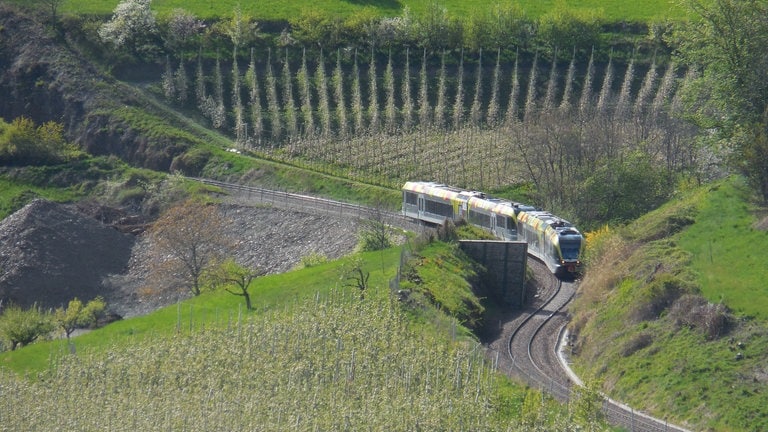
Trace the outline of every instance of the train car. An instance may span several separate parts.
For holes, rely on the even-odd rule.
[[[583,237],[575,227],[567,221],[551,214],[523,204],[490,197],[481,192],[463,190],[434,182],[407,182],[403,187],[403,215],[432,224],[444,224],[447,220],[456,221],[463,219],[472,224],[492,232],[498,238],[511,241],[527,241],[529,253],[544,262],[553,273],[560,275],[579,273],[581,266],[580,258],[583,246]]]
[[[581,263],[580,259],[584,243],[582,234],[569,222],[547,212],[539,211],[520,212],[518,226],[518,239],[527,242],[529,253],[540,259],[555,274],[561,276],[578,274],[581,270]]]

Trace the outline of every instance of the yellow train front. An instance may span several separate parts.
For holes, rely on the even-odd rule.
[[[403,201],[402,212],[405,216],[431,224],[439,225],[448,220],[456,221],[463,220],[492,232],[497,238],[513,241],[527,241],[529,253],[542,261],[555,274],[561,276],[573,276],[579,273],[581,269],[580,259],[584,243],[583,236],[571,223],[549,213],[538,210],[531,206],[506,200],[489,197],[485,193],[465,190],[433,182],[407,182],[403,187]]]

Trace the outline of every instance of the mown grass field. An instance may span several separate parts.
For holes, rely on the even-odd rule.
[[[285,1],[281,0],[264,0],[245,2],[234,0],[153,0],[153,7],[161,16],[176,8],[183,8],[205,18],[228,17],[238,5],[242,12],[256,19],[269,20],[287,20],[307,10],[321,10],[333,15],[346,16],[366,8],[372,8],[382,15],[389,16],[397,16],[402,14],[406,7],[414,14],[422,14],[431,6],[433,0],[413,0],[409,1],[387,0],[360,1],[310,0]],[[650,0],[643,2],[636,2],[624,0],[579,0],[567,2],[567,7],[575,9],[593,9],[602,11],[606,20],[614,22],[628,21],[637,22],[650,22],[671,19],[685,19],[683,8],[676,2],[669,0]],[[488,2],[453,0],[438,1],[438,4],[445,7],[450,15],[456,17],[464,17],[490,9],[496,5],[519,5],[530,17],[537,17],[550,11],[557,5],[557,0],[533,0]],[[69,0],[63,4],[62,11],[69,13],[77,13],[107,15],[112,13],[119,0]]]

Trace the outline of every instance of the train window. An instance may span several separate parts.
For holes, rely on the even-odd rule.
[[[496,222],[497,226],[503,229],[507,229],[508,228],[508,224],[507,222],[508,218],[504,216],[501,216],[497,214],[496,218]]]
[[[576,239],[577,240],[564,239],[560,238],[560,247],[563,259],[568,260],[574,260],[578,259],[580,250],[581,244],[580,240]]]
[[[404,193],[405,197],[405,203],[413,205],[417,205],[418,197],[418,195],[410,192],[406,192]]]
[[[453,217],[453,208],[450,204],[429,200],[425,200],[425,210],[426,212],[442,216]]]
[[[469,222],[478,225],[485,227],[490,228],[491,225],[490,216],[470,209],[469,214]]]

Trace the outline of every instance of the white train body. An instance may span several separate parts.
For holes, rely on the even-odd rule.
[[[492,198],[481,192],[463,190],[437,183],[427,182],[407,182],[403,187],[403,200],[402,211],[403,215],[431,224],[440,225],[449,220],[454,221],[465,220],[469,223],[487,230],[500,239],[514,241],[526,241],[528,245],[528,252],[545,263],[552,272],[558,275],[577,274],[581,268],[581,256],[584,240],[580,232],[568,221],[530,206],[497,198]]]

